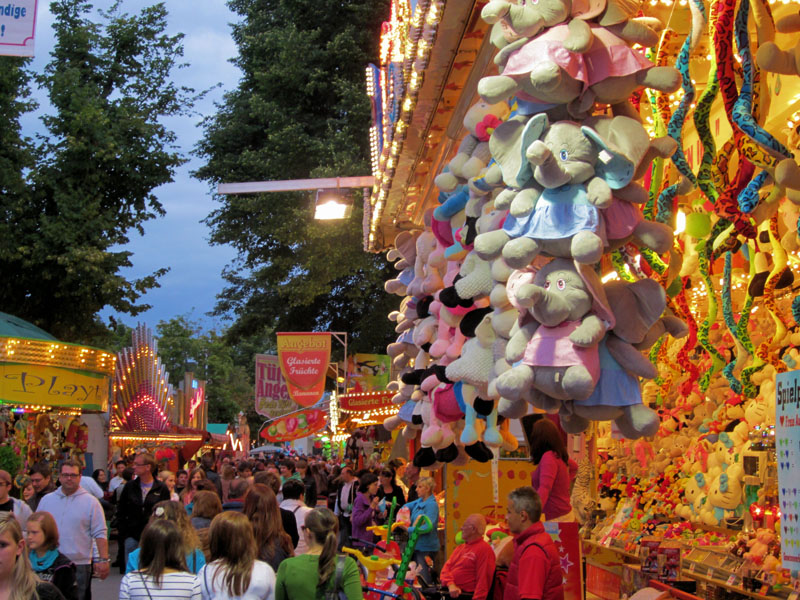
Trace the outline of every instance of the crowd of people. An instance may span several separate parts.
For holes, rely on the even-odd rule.
[[[0,518],[0,600],[48,599],[91,600],[91,578],[106,578],[112,565],[123,573],[119,598],[149,600],[158,598],[225,599],[322,598],[328,590],[352,600],[363,598],[359,568],[353,559],[339,554],[345,544],[370,554],[377,540],[369,527],[385,523],[404,506],[410,535],[423,514],[433,523],[430,532],[418,534],[413,558],[421,584],[438,585],[452,598],[486,600],[495,578],[494,550],[484,539],[486,520],[479,514],[467,516],[461,529],[462,542],[446,561],[440,550],[439,515],[435,480],[404,461],[374,462],[359,470],[349,462],[339,464],[316,457],[242,460],[206,455],[174,472],[161,468],[152,454],[142,452],[114,464],[113,477],[99,469],[91,477],[81,476],[82,465],[69,459],[60,464],[57,475],[45,464],[33,466],[29,472],[30,488],[21,500],[9,497],[12,476],[0,470]],[[516,536],[514,561],[509,569],[504,598],[559,598],[561,579],[558,555],[539,519],[555,503],[554,517],[564,516],[564,507],[559,505],[561,480],[570,467],[559,452],[538,448],[534,460],[540,464],[540,479],[546,479],[553,491],[521,488],[510,494],[508,506],[508,526]],[[116,532],[119,552],[110,564],[108,532]],[[4,596],[5,581],[14,582]]]

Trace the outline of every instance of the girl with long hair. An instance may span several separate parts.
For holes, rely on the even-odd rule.
[[[575,519],[570,499],[570,491],[571,483],[577,472],[577,464],[569,458],[566,445],[556,425],[546,416],[536,421],[531,428],[530,439],[531,460],[538,468],[532,473],[531,484],[540,497],[546,520],[573,522]]]
[[[205,557],[200,547],[200,543],[197,533],[192,525],[184,507],[180,502],[170,501],[163,501],[155,504],[149,523],[159,520],[166,520],[175,523],[181,536],[181,546],[183,550],[189,572],[196,574],[205,564]],[[138,570],[140,558],[140,548],[128,554],[126,569],[126,573]]]
[[[197,576],[201,586],[203,600],[273,600],[275,596],[275,573],[267,563],[256,558],[257,550],[252,526],[248,518],[242,513],[227,511],[216,516],[212,522],[209,535],[209,546],[211,561],[201,569]]]
[[[126,574],[121,581],[119,596],[120,600],[151,600],[155,597],[168,597],[175,600],[201,600],[200,585],[195,576],[187,571],[181,533],[176,523],[163,518],[159,518],[150,522],[144,530],[140,539],[139,569]]]
[[[161,482],[165,484],[170,492],[170,500],[175,501],[180,501],[179,495],[175,492],[176,480],[176,475],[172,472],[168,470],[163,470],[158,473],[158,478]]]
[[[59,600],[61,595],[57,588],[50,583],[41,581],[32,570],[26,545],[21,526],[12,512],[1,512],[0,517],[0,598],[6,598],[10,600]]]
[[[192,504],[194,496],[198,492],[197,482],[207,479],[205,472],[202,468],[196,467],[190,471],[187,486],[183,491],[180,499],[185,506]]]
[[[251,487],[244,500],[243,512],[251,522],[257,547],[257,555],[259,559],[265,561],[276,571],[284,559],[293,556],[292,541],[288,534],[284,531],[277,499],[272,489],[262,484],[256,484]]]
[[[62,594],[66,600],[77,600],[76,568],[70,559],[58,550],[59,540],[59,533],[57,525],[52,515],[47,512],[35,512],[28,519],[26,526],[26,538],[30,561],[34,571],[41,580],[51,582]]]
[[[363,594],[358,566],[351,557],[337,556],[338,519],[328,508],[316,508],[306,515],[303,531],[308,550],[305,554],[284,560],[279,567],[276,586],[276,600],[313,599],[319,600],[324,597],[326,591],[344,591],[348,600],[363,600]],[[338,590],[334,589],[336,583],[335,576],[338,561],[343,561],[343,573]]]

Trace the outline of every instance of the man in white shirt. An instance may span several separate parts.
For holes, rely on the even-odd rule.
[[[291,511],[295,517],[299,539],[295,551],[295,555],[304,554],[308,549],[302,530],[303,529],[306,515],[313,509],[306,506],[301,498],[304,497],[305,487],[302,481],[290,477],[283,485],[282,490],[284,499],[280,504],[280,508]]]
[[[77,600],[86,600],[91,597],[91,577],[93,544],[96,544],[99,558],[95,559],[94,574],[101,579],[105,579],[110,571],[106,525],[103,510],[98,500],[81,486],[81,464],[74,460],[68,459],[62,463],[59,478],[61,485],[57,490],[45,496],[39,504],[38,510],[49,512],[55,520],[59,531],[59,550],[75,563],[78,592]]]
[[[91,477],[82,475],[80,478],[80,486],[90,493],[92,495],[99,500],[101,500],[105,497],[102,489],[96,481]]]
[[[115,464],[116,472],[115,476],[110,480],[109,484],[108,491],[112,493],[121,485],[124,485],[125,481],[122,476],[122,473],[126,467],[126,464],[124,460],[118,460]]]

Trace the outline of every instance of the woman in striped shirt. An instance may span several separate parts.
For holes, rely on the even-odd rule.
[[[123,577],[120,588],[119,600],[201,600],[201,589],[197,578],[187,570],[181,534],[176,524],[163,518],[150,523],[142,534],[140,545],[139,570],[128,573]]]

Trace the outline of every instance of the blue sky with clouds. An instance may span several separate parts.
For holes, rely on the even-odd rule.
[[[201,221],[216,205],[206,183],[193,179],[189,173],[202,163],[188,154],[200,138],[202,132],[198,125],[202,117],[215,113],[214,102],[220,100],[224,92],[235,88],[240,76],[238,69],[227,61],[236,55],[236,47],[230,35],[230,24],[238,17],[227,8],[224,0],[170,0],[166,3],[169,13],[169,33],[184,32],[184,60],[188,66],[173,73],[176,83],[200,90],[221,84],[204,98],[195,108],[199,115],[168,119],[164,121],[177,135],[177,141],[182,151],[191,160],[177,170],[174,181],[157,189],[156,193],[167,213],[165,217],[147,222],[144,237],[134,231],[126,248],[134,253],[132,259],[133,266],[124,273],[131,278],[146,275],[162,267],[170,267],[171,271],[160,280],[161,287],[150,291],[143,299],[152,309],[136,317],[116,315],[118,319],[132,326],[141,321],[154,328],[158,321],[187,313],[208,329],[224,324],[205,315],[213,308],[216,294],[225,286],[220,271],[236,256],[232,248],[208,245],[209,230]],[[36,54],[30,69],[40,72],[50,60],[49,54],[54,44],[51,15],[48,0],[39,0],[36,36]],[[37,118],[47,106],[47,97],[40,91],[34,91],[34,97],[41,105],[40,111],[26,117],[23,123],[24,134],[29,135],[42,130]],[[125,12],[133,13],[153,3],[140,0],[126,0],[122,5]],[[97,0],[93,5],[98,8],[108,8],[112,0]],[[102,313],[104,317],[114,313],[107,310]]]

